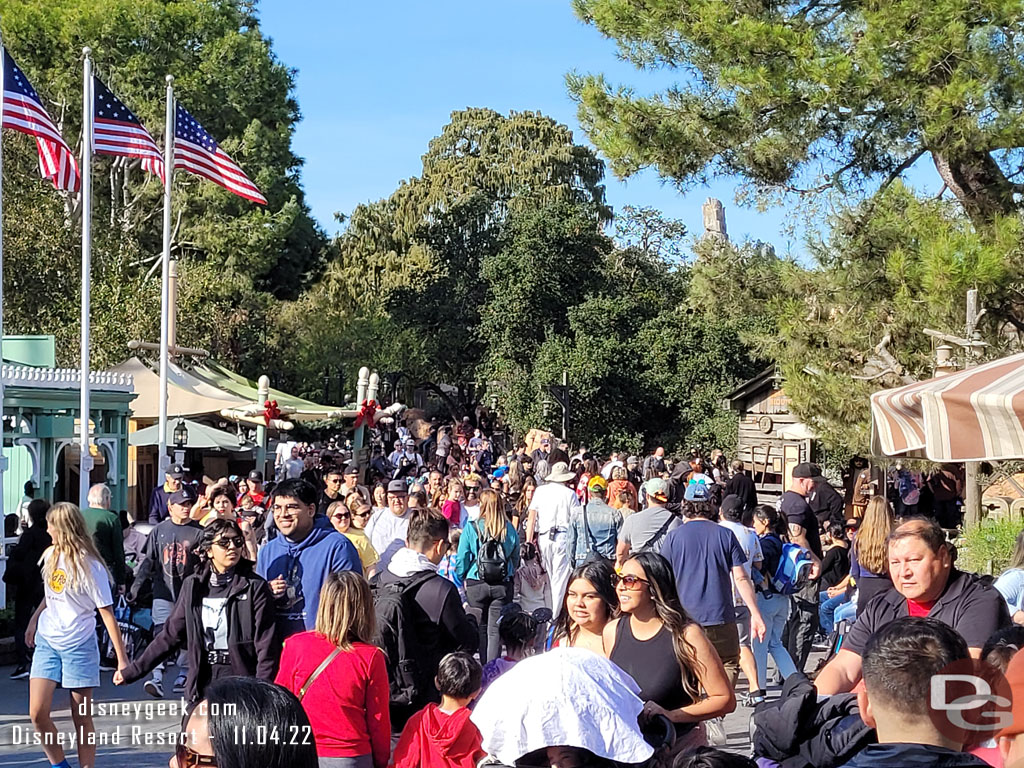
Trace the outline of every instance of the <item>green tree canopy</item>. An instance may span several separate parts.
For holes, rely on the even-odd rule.
[[[749,2],[738,0],[573,0],[578,16],[617,42],[621,56],[643,70],[661,68],[680,72],[680,82],[662,92],[642,96],[634,87],[609,84],[602,75],[571,75],[568,86],[579,103],[580,120],[617,175],[627,176],[649,166],[687,190],[716,176],[738,175],[763,189],[856,191],[889,183],[923,155],[929,155],[943,181],[976,224],[1016,210],[1024,143],[1024,64],[1018,39],[1024,13],[1021,3],[944,0]]]

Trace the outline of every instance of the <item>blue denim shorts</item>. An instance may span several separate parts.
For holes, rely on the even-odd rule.
[[[35,637],[35,650],[32,660],[30,678],[41,678],[55,681],[68,690],[99,687],[100,683],[100,656],[97,636],[93,635],[78,646],[67,650],[57,651],[42,636],[37,633]]]

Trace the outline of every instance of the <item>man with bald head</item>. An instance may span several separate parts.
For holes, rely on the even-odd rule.
[[[901,617],[912,616],[933,618],[949,626],[964,638],[972,657],[979,658],[986,639],[998,629],[1009,625],[1010,619],[1005,603],[996,589],[982,581],[978,576],[957,570],[954,566],[954,555],[942,529],[932,520],[912,519],[895,529],[888,538],[889,566],[893,586],[876,595],[858,610],[857,620],[844,641],[843,647],[818,675],[815,684],[820,694],[832,694],[851,691],[862,678],[862,654],[869,638],[882,627]]]

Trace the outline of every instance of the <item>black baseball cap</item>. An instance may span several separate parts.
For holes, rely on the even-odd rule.
[[[179,464],[174,464],[167,469],[166,474],[171,478],[179,480],[183,478],[187,468],[186,468]]]
[[[817,478],[822,476],[822,472],[819,466],[813,463],[807,462],[796,464],[793,470],[792,477],[800,479]]]
[[[348,476],[357,475],[359,472],[358,467],[354,464],[349,464],[344,471],[344,475]]]
[[[170,504],[186,505],[191,507],[198,500],[198,494],[196,488],[190,485],[183,485],[181,488],[170,495],[169,500]]]
[[[256,482],[262,483],[264,478],[262,472],[256,470],[252,470],[248,475],[248,480]]]
[[[404,479],[394,479],[389,482],[387,489],[388,493],[408,495],[408,486]]]

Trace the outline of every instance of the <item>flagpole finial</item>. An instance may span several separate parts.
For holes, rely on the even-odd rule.
[[[90,47],[87,46],[82,48],[83,55],[87,58],[91,55],[92,51]]]
[[[169,85],[173,84],[174,79],[173,75],[168,74],[165,79],[166,79],[167,84]]]

